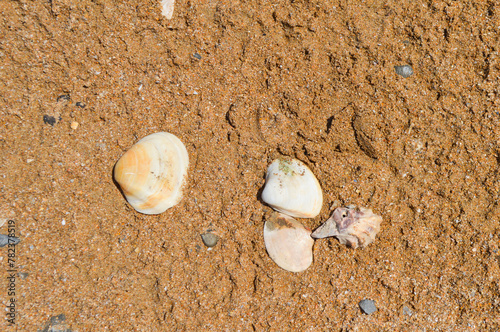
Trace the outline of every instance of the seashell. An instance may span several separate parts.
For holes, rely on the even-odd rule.
[[[164,16],[168,19],[170,20],[172,18],[174,10],[175,0],[161,0],[162,14]]]
[[[334,236],[342,243],[354,248],[361,247],[365,247],[375,240],[375,236],[380,230],[380,225],[382,221],[381,216],[374,214],[371,209],[361,208],[357,208],[354,206],[350,206],[346,208],[343,207],[335,209],[331,217],[322,225],[315,230],[311,236],[314,238],[324,238]]]
[[[293,217],[306,218],[312,218],[318,215],[322,207],[323,199],[322,189],[318,181],[312,172],[305,164],[298,160],[294,159],[285,159],[281,158],[273,161],[268,168],[266,178],[266,183],[261,196],[262,200],[276,210]]]
[[[281,213],[273,212],[269,219],[265,222],[264,229],[264,240],[267,252],[273,261],[280,267],[291,272],[300,272],[306,270],[311,264],[313,260],[313,255],[312,250],[314,241],[311,237],[311,230],[305,227],[295,219]]]
[[[133,146],[119,159],[114,168],[114,178],[120,186],[128,202],[139,212],[146,214],[158,214],[177,204],[182,196],[182,188],[186,180],[189,159],[187,151],[183,143],[175,135],[165,132],[160,132],[144,137]]]
[[[397,66],[393,67],[395,68],[396,75],[397,74],[405,78],[409,77],[414,74],[412,67],[408,65],[404,65],[402,66]]]

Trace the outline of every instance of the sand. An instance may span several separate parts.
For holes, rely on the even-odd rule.
[[[1,331],[40,331],[64,316],[66,328],[76,331],[500,331],[500,214],[499,43],[500,6],[493,1],[265,1],[177,1],[171,21],[161,15],[160,1],[0,1],[0,218],[15,221],[11,228],[22,241],[15,248],[15,296],[8,295],[9,281],[8,247],[0,248],[0,301],[5,308],[15,298],[15,325],[0,318]],[[333,238],[315,241],[313,265],[303,273],[290,273],[279,268],[267,255],[262,237],[264,221],[270,210],[259,198],[268,164],[280,155],[300,159],[311,168],[323,188],[324,204],[319,217],[299,221],[313,230],[329,217],[335,206],[354,204],[372,209],[384,218],[377,240],[364,249],[349,249]],[[174,134],[185,143],[191,160],[184,198],[179,204],[160,215],[142,215],[128,205],[112,178],[113,166],[123,153],[142,137],[163,130]],[[218,244],[209,251],[200,236],[210,229],[220,237]],[[364,299],[374,300],[378,311],[364,315],[357,304]],[[411,65],[415,74],[406,78],[396,74],[394,66]],[[6,222],[0,229],[1,235],[10,232]]]

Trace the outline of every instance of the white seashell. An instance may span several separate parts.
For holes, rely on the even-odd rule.
[[[277,212],[273,212],[269,219],[265,222],[264,229],[264,239],[267,252],[273,261],[280,267],[291,272],[300,272],[306,270],[311,264],[313,260],[313,255],[312,250],[314,241],[311,237],[311,230],[305,227],[293,218]]]
[[[290,216],[301,218],[312,218],[318,215],[322,207],[323,199],[322,189],[318,181],[312,172],[305,164],[298,160],[281,158],[273,161],[267,169],[266,183],[261,196],[262,200],[276,210]]]
[[[187,151],[183,143],[175,135],[165,132],[160,132],[144,137],[133,146],[119,159],[114,168],[114,178],[120,186],[128,202],[138,211],[145,214],[158,214],[177,204],[182,196],[182,188],[186,180],[189,159]]]
[[[170,20],[171,19],[173,15],[174,9],[175,0],[161,0],[162,14],[164,16],[168,19]]]
[[[381,216],[374,214],[371,209],[361,208],[357,208],[354,206],[350,206],[346,208],[343,207],[335,209],[331,217],[322,225],[315,230],[312,234],[312,238],[324,238],[334,236],[343,244],[354,248],[361,247],[365,247],[375,240],[375,236],[380,230],[380,225],[382,221]]]

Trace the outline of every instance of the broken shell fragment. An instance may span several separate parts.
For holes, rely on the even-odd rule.
[[[161,0],[161,8],[162,8],[161,12],[163,16],[170,20],[172,18],[174,10],[175,0]]]
[[[182,188],[186,180],[189,159],[187,151],[183,143],[175,135],[164,132],[159,132],[145,137],[139,141],[119,159],[114,168],[114,178],[120,186],[128,202],[139,212],[146,214],[158,214],[177,204],[182,196]]]
[[[273,161],[268,168],[266,178],[266,183],[261,196],[262,200],[276,210],[290,216],[301,218],[313,218],[319,214],[323,203],[323,196],[321,187],[317,179],[309,168],[301,161],[294,159],[287,159],[281,158]]]
[[[322,225],[315,230],[311,236],[314,238],[324,238],[334,236],[343,244],[347,245],[354,248],[361,247],[365,247],[375,240],[375,236],[380,230],[380,225],[382,221],[381,216],[374,214],[371,209],[361,208],[357,208],[354,206],[350,206],[346,208],[343,207],[335,209],[331,217]]]
[[[307,269],[311,264],[313,260],[313,254],[312,250],[314,241],[311,237],[311,230],[305,227],[295,219],[281,213],[273,212],[269,219],[265,222],[264,229],[264,240],[267,252],[273,261],[280,267],[291,272],[301,272]]]

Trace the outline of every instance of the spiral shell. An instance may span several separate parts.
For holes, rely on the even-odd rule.
[[[318,215],[322,207],[323,199],[322,189],[318,181],[312,172],[305,164],[298,160],[282,158],[273,161],[268,168],[266,178],[266,183],[261,196],[262,200],[276,210],[293,217],[304,218],[312,218]]]
[[[312,250],[314,241],[311,237],[311,230],[305,227],[295,219],[281,213],[273,212],[269,219],[265,222],[264,229],[264,240],[267,252],[273,261],[280,267],[291,272],[300,272],[306,270],[311,264],[313,260],[313,254]]]
[[[165,132],[160,132],[144,137],[133,146],[119,159],[114,168],[114,177],[130,205],[139,212],[146,214],[158,214],[177,204],[182,196],[182,188],[186,180],[189,159],[187,151],[183,143],[175,135]]]
[[[357,208],[354,206],[336,208],[331,217],[322,225],[315,230],[311,236],[314,238],[324,238],[334,236],[343,244],[354,248],[361,247],[365,247],[375,240],[376,235],[380,230],[380,225],[383,219],[378,215],[374,214],[371,209],[361,208]]]

